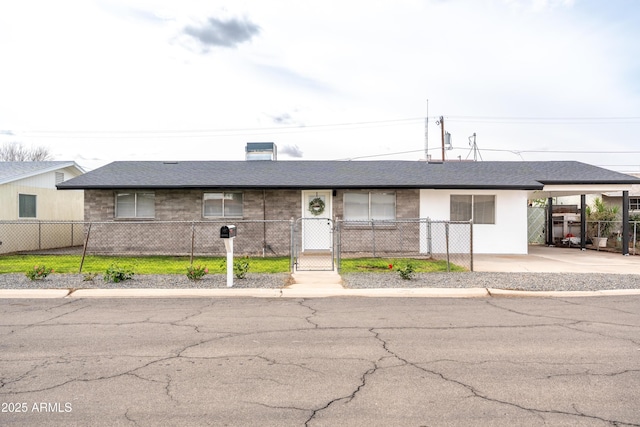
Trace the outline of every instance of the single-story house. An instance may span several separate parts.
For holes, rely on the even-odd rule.
[[[629,212],[630,216],[635,217],[640,217],[640,184],[633,184],[629,192]],[[607,205],[621,206],[622,200],[622,194],[619,190],[618,192],[610,192],[599,195]],[[640,173],[632,173],[628,175],[638,178],[640,178]]]
[[[102,222],[161,221],[228,221],[249,220],[264,221],[319,217],[356,223],[360,221],[429,218],[436,220],[473,221],[473,249],[475,253],[526,254],[528,250],[527,235],[527,206],[529,200],[567,195],[577,195],[615,191],[628,192],[632,184],[640,184],[640,179],[577,161],[510,162],[483,161],[479,162],[450,161],[444,162],[409,161],[260,161],[117,161],[57,185],[60,190],[85,190],[85,220]],[[260,231],[244,233],[244,237],[274,247],[288,244],[277,229],[269,230],[263,227]],[[305,249],[322,249],[330,240],[328,227],[326,240],[308,239]]]
[[[37,226],[28,227],[7,223],[8,221],[26,223],[31,222],[35,223],[45,221],[82,221],[84,214],[84,195],[81,189],[70,191],[57,191],[56,186],[66,180],[82,175],[85,171],[73,161],[19,161],[17,162],[0,162],[0,222],[2,226],[0,230],[0,253],[13,252],[19,250],[37,249],[45,246],[54,248],[58,244],[54,241],[45,242],[37,236],[38,230]],[[80,243],[82,242],[82,233],[79,233]]]

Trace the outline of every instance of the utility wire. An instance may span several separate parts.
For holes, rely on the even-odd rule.
[[[18,133],[27,136],[49,137],[53,138],[62,137],[110,137],[118,136],[150,138],[165,137],[204,137],[213,135],[220,136],[236,135],[240,136],[244,133],[265,133],[303,132],[316,131],[324,129],[332,130],[384,126],[390,126],[406,124],[424,124],[425,117],[408,118],[338,123],[330,124],[308,125],[303,124],[278,126],[199,129],[193,129],[179,130],[175,129],[161,130],[59,130],[7,131],[14,135]],[[640,124],[640,116],[585,117],[519,117],[485,116],[443,116],[448,122],[469,123],[535,124],[578,124],[585,125],[615,123]],[[428,120],[435,120],[440,117],[427,117]]]

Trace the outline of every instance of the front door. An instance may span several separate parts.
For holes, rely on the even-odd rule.
[[[323,190],[317,191],[302,191],[303,200],[302,225],[302,245],[303,251],[332,251],[333,247],[332,240],[332,190]]]

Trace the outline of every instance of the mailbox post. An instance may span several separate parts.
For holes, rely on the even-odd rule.
[[[235,225],[227,225],[220,228],[220,238],[224,240],[227,256],[227,287],[233,287],[233,242],[236,236],[237,230]]]

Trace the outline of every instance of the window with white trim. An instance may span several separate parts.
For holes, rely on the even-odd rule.
[[[344,209],[344,220],[349,221],[388,220],[396,220],[396,194],[392,192],[346,192],[343,197]]]
[[[468,221],[472,220],[476,224],[495,224],[495,195],[450,195],[450,221]]]
[[[204,193],[203,198],[203,217],[243,217],[243,193],[237,192],[219,192],[217,193]]]
[[[629,200],[629,210],[640,210],[640,198],[632,197],[630,197]]]
[[[37,195],[19,194],[19,218],[36,218],[37,212]]]
[[[155,218],[155,193],[150,192],[122,191],[116,193],[116,218]]]

